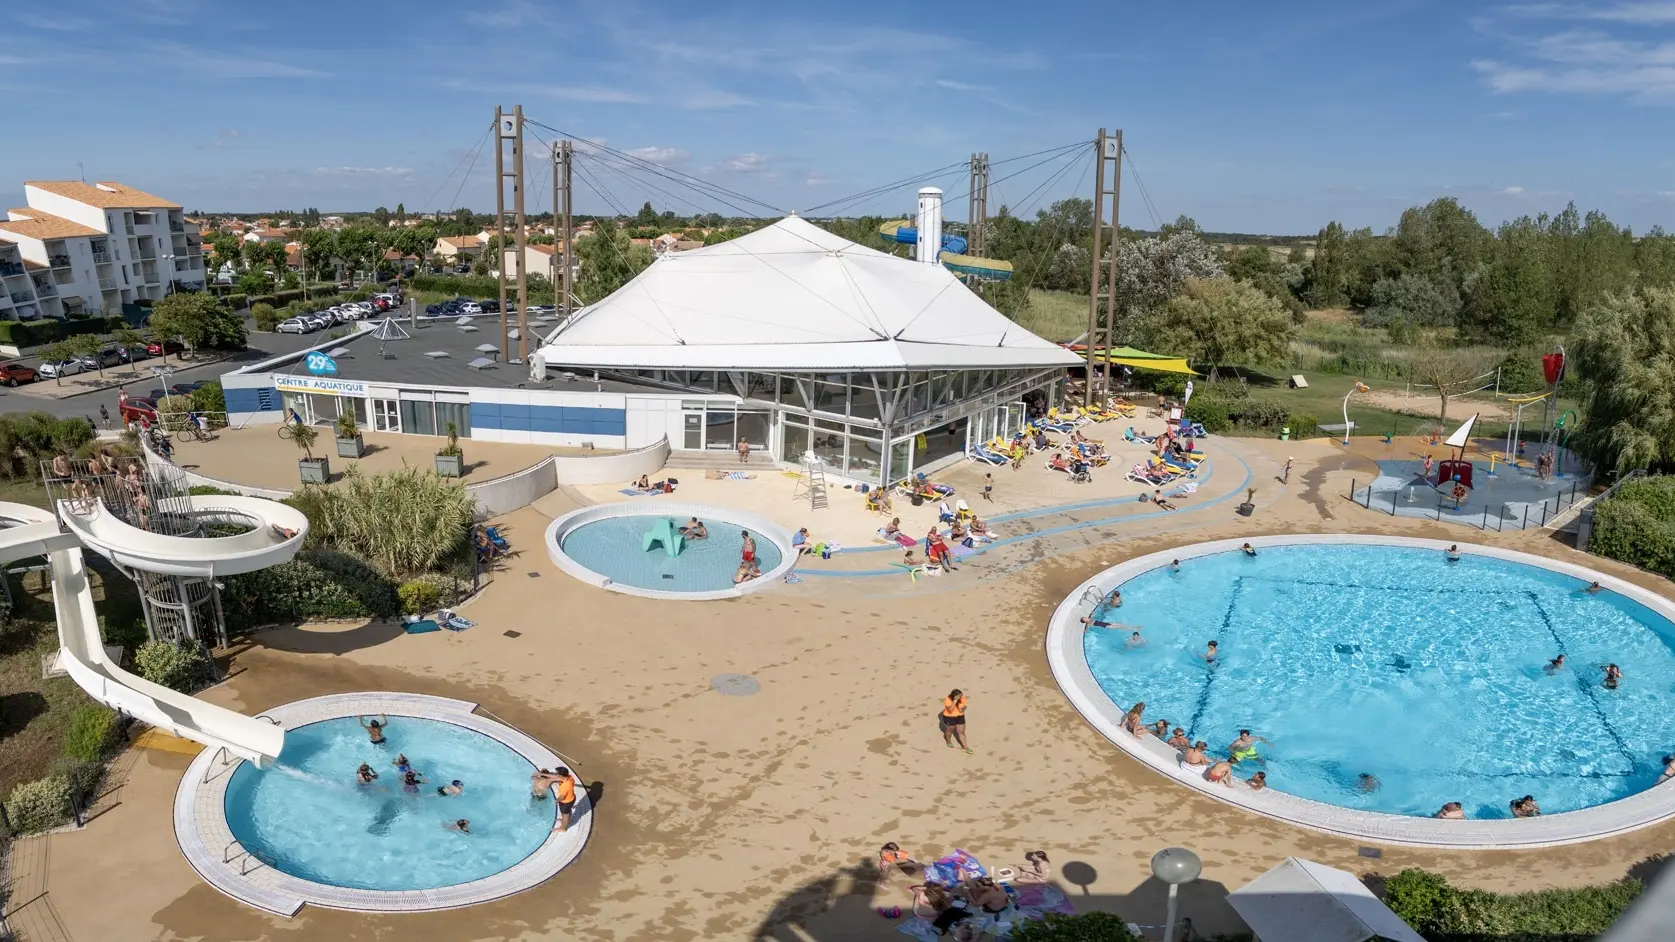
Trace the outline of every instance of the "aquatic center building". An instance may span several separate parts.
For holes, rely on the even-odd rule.
[[[324,346],[342,346],[334,376],[308,376],[301,353],[223,376],[231,423],[278,422],[287,407],[322,425],[351,409],[362,425],[381,431],[436,435],[453,423],[463,439],[633,450],[666,440],[673,451],[732,450],[740,439],[788,464],[810,455],[831,475],[878,485],[944,466],[975,444],[1019,426],[1029,401],[1049,402],[1078,356],[1029,332],[991,307],[947,269],[859,246],[793,215],[735,240],[661,257],[624,287],[554,328],[523,367],[483,357],[485,334],[444,317],[413,332],[412,339],[381,344],[365,334]]]

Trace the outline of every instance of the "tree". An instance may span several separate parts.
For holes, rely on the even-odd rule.
[[[650,202],[646,201],[634,218],[633,225],[654,227],[659,224],[659,217]]]
[[[1581,380],[1584,421],[1571,438],[1575,448],[1599,467],[1624,472],[1637,468],[1665,471],[1675,464],[1675,289],[1655,288],[1635,293],[1609,296],[1588,308],[1576,322],[1572,369]]]
[[[248,295],[261,295],[270,290],[272,283],[270,274],[265,271],[250,269],[242,273],[237,280],[237,287],[239,292]]]
[[[1324,309],[1340,307],[1347,303],[1346,239],[1344,227],[1335,220],[1319,231],[1316,241],[1316,249],[1313,259],[1309,262],[1304,301],[1312,307]]]
[[[319,281],[319,271],[330,264],[335,252],[336,239],[334,231],[322,229],[308,229],[303,232],[301,238],[302,246],[301,250],[306,278],[310,281]]]
[[[241,262],[243,244],[239,238],[228,233],[216,233],[209,240],[215,259],[221,263],[230,263],[236,266]]]
[[[406,225],[407,215],[404,204],[399,201],[395,211],[395,220],[400,224]]]
[[[99,374],[103,377],[103,357],[99,355],[103,347],[103,343],[96,334],[79,334],[67,339],[67,343],[71,353],[79,357],[91,357],[94,361]]]
[[[1217,367],[1237,363],[1257,363],[1275,360],[1287,349],[1294,327],[1288,312],[1278,300],[1254,287],[1227,277],[1185,280],[1182,291],[1145,320],[1142,331],[1145,343],[1152,349],[1183,357],[1210,368],[1209,381],[1215,382]]]
[[[1397,318],[1416,326],[1448,326],[1453,324],[1461,309],[1462,301],[1452,280],[1445,278],[1432,278],[1413,273],[1404,273],[1396,278],[1384,278],[1374,284],[1371,293],[1372,304],[1363,312],[1363,323],[1369,326],[1386,325]]]
[[[174,293],[156,302],[153,307],[150,322],[151,328],[163,338],[177,338],[194,351],[207,348],[242,349],[246,340],[243,319],[234,314],[216,299],[204,293]]]
[[[57,364],[73,359],[76,355],[75,348],[67,341],[57,341],[46,346],[41,352],[42,361]],[[61,385],[62,370],[55,370],[55,385]]]
[[[1409,379],[1414,383],[1428,385],[1435,388],[1440,398],[1439,424],[1446,423],[1448,403],[1451,397],[1470,390],[1474,382],[1493,370],[1500,358],[1499,352],[1468,348],[1454,348],[1437,345],[1429,345],[1416,348],[1410,356],[1408,367]]]
[[[1218,253],[1194,231],[1182,228],[1165,237],[1126,239],[1119,244],[1118,283],[1115,293],[1116,316],[1112,319],[1113,337],[1118,344],[1134,341],[1147,321],[1183,290],[1189,279],[1215,279],[1225,274]]]
[[[470,227],[475,225],[474,215],[470,209],[461,207],[463,208],[456,209],[453,215],[454,222],[458,225],[466,227]]]
[[[381,228],[388,228],[391,216],[390,210],[383,206],[379,206],[373,211],[372,216],[374,224]]]
[[[1461,325],[1468,336],[1519,346],[1537,342],[1551,326],[1557,302],[1553,271],[1549,263],[1550,249],[1543,220],[1526,216],[1501,225],[1484,265],[1467,281],[1468,289]]]
[[[142,334],[138,331],[131,328],[123,328],[112,331],[111,338],[124,349],[131,350],[143,347],[145,342]]]
[[[633,246],[626,232],[619,229],[609,220],[597,220],[593,236],[577,242],[576,251],[580,266],[576,289],[577,298],[585,305],[595,303],[617,290],[652,263],[651,251],[643,246]]]

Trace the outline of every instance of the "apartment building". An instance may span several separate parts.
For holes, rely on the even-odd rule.
[[[0,222],[0,244],[9,245],[24,268],[33,298],[17,299],[25,291],[13,289],[14,276],[0,276],[11,311],[0,313],[26,320],[34,315],[58,317],[118,313],[123,303],[160,299],[173,289],[200,289],[205,281],[202,237],[197,225],[185,223],[180,205],[114,182],[34,181],[25,183],[26,206],[7,210],[7,219]],[[0,261],[11,256],[0,250]]]

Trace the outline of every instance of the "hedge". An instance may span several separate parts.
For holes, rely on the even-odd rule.
[[[128,326],[121,316],[101,316],[77,319],[61,320],[50,318],[27,322],[13,321],[0,321],[0,342],[22,347],[39,346],[82,334],[104,334]]]
[[[1317,437],[1323,434],[1318,428],[1319,420],[1315,415],[1303,413],[1293,413],[1286,419],[1286,427],[1290,429],[1290,437],[1295,440]]]
[[[395,582],[352,554],[322,547],[306,549],[289,563],[225,579],[223,607],[230,630],[245,631],[266,624],[304,621],[320,618],[348,618],[391,617],[400,611]]]
[[[148,641],[135,652],[134,662],[141,677],[151,682],[185,693],[193,693],[209,682],[211,674],[209,659],[200,645],[193,643],[179,645],[166,641]]]
[[[1511,894],[1453,888],[1443,876],[1418,869],[1407,869],[1386,881],[1383,901],[1412,928],[1431,942],[1472,942],[1593,938],[1606,931],[1642,892],[1642,881],[1631,878],[1607,885]]]
[[[6,799],[5,806],[12,829],[18,833],[46,830],[58,826],[69,818],[71,807],[71,785],[66,775],[54,775],[46,778],[17,785]]]
[[[1202,424],[1206,432],[1214,434],[1226,432],[1232,426],[1228,406],[1224,403],[1212,400],[1206,401],[1195,398],[1186,408],[1185,416],[1188,421]]]
[[[1624,562],[1666,577],[1675,576],[1675,476],[1655,476],[1627,482],[1611,498],[1595,506],[1593,528],[1587,547],[1589,552]]]
[[[1142,942],[1142,938],[1129,931],[1126,921],[1121,917],[1111,913],[1095,911],[1077,915],[1050,913],[1040,920],[1028,920],[1012,923],[1011,934],[1012,942]]]
[[[62,745],[63,754],[71,759],[87,762],[97,762],[105,756],[117,737],[118,715],[107,707],[97,704],[89,704],[78,709],[73,716]]]

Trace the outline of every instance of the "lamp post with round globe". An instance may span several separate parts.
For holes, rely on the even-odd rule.
[[[1151,871],[1155,877],[1168,885],[1166,920],[1164,942],[1175,942],[1178,905],[1177,893],[1179,885],[1191,882],[1201,876],[1202,862],[1194,852],[1183,848],[1171,847],[1158,852],[1151,858]]]

